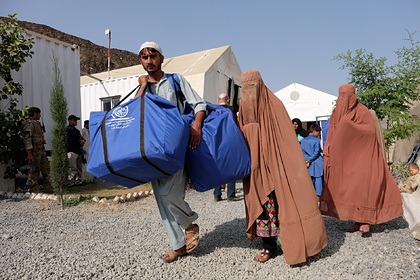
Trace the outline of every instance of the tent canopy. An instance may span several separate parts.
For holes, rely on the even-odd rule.
[[[227,69],[231,72],[235,71],[235,78],[239,83],[239,78],[241,71],[231,48],[231,45],[221,47],[169,58],[165,57],[162,66],[162,70],[167,73],[177,73],[182,75],[185,77],[204,74],[209,71],[222,56],[227,56],[223,58],[229,66],[223,65],[224,68],[232,68],[233,70]],[[110,71],[110,76],[115,79],[144,74],[146,74],[146,72],[141,65],[139,60],[139,64],[134,66],[127,67]],[[109,80],[108,73],[107,71],[88,75],[80,77],[80,84],[83,85]],[[223,73],[223,69],[216,69]]]
[[[331,114],[334,107],[337,96],[320,91],[297,83],[293,83],[288,86],[274,93],[283,103],[291,119],[298,118],[303,122],[309,122],[316,121],[316,117],[323,116],[327,116]]]

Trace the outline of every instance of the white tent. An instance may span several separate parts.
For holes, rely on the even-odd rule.
[[[283,103],[291,119],[298,118],[303,122],[309,122],[316,121],[316,117],[324,116],[328,116],[331,114],[334,107],[337,96],[326,93],[297,83],[293,83],[288,86],[274,93]]]

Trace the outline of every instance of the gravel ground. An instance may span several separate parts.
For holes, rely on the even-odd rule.
[[[262,245],[259,239],[250,244],[245,234],[245,217],[243,200],[235,202],[222,201],[214,203],[211,190],[202,194],[190,189],[185,197],[191,206],[199,215],[200,234],[201,238],[200,245],[195,251],[173,263],[167,264],[160,259],[160,255],[169,248],[169,243],[160,218],[153,195],[137,201],[106,207],[90,202],[86,202],[62,211],[57,202],[28,200],[16,201],[9,199],[0,200],[0,279],[325,279],[420,279],[420,260],[419,241],[413,239],[406,222],[400,218],[372,227],[373,236],[369,238],[362,238],[360,233],[346,233],[345,229],[351,226],[351,222],[340,221],[329,217],[324,217],[328,239],[328,246],[317,255],[310,258],[304,264],[292,266],[286,264],[282,255],[276,257],[263,264],[254,261],[252,257],[261,251]]]

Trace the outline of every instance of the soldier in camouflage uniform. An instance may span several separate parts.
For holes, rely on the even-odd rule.
[[[22,131],[24,140],[25,148],[27,152],[28,159],[31,166],[31,170],[29,174],[28,182],[30,183],[30,187],[31,191],[36,192],[40,191],[38,181],[42,172],[44,191],[52,191],[50,184],[49,175],[50,166],[46,154],[44,146],[45,142],[44,136],[44,132],[39,120],[41,116],[41,110],[36,107],[32,107],[28,109],[28,118],[24,122]]]

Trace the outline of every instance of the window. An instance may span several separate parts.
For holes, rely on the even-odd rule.
[[[104,111],[108,111],[115,107],[118,103],[120,101],[120,97],[122,96],[115,96],[113,97],[101,98],[102,106],[102,110]]]
[[[228,94],[230,101],[231,106],[233,106],[233,113],[236,115],[238,111],[239,107],[239,97],[239,89],[240,87],[236,84],[235,84],[233,79],[229,78],[227,82],[227,89],[226,93]]]

